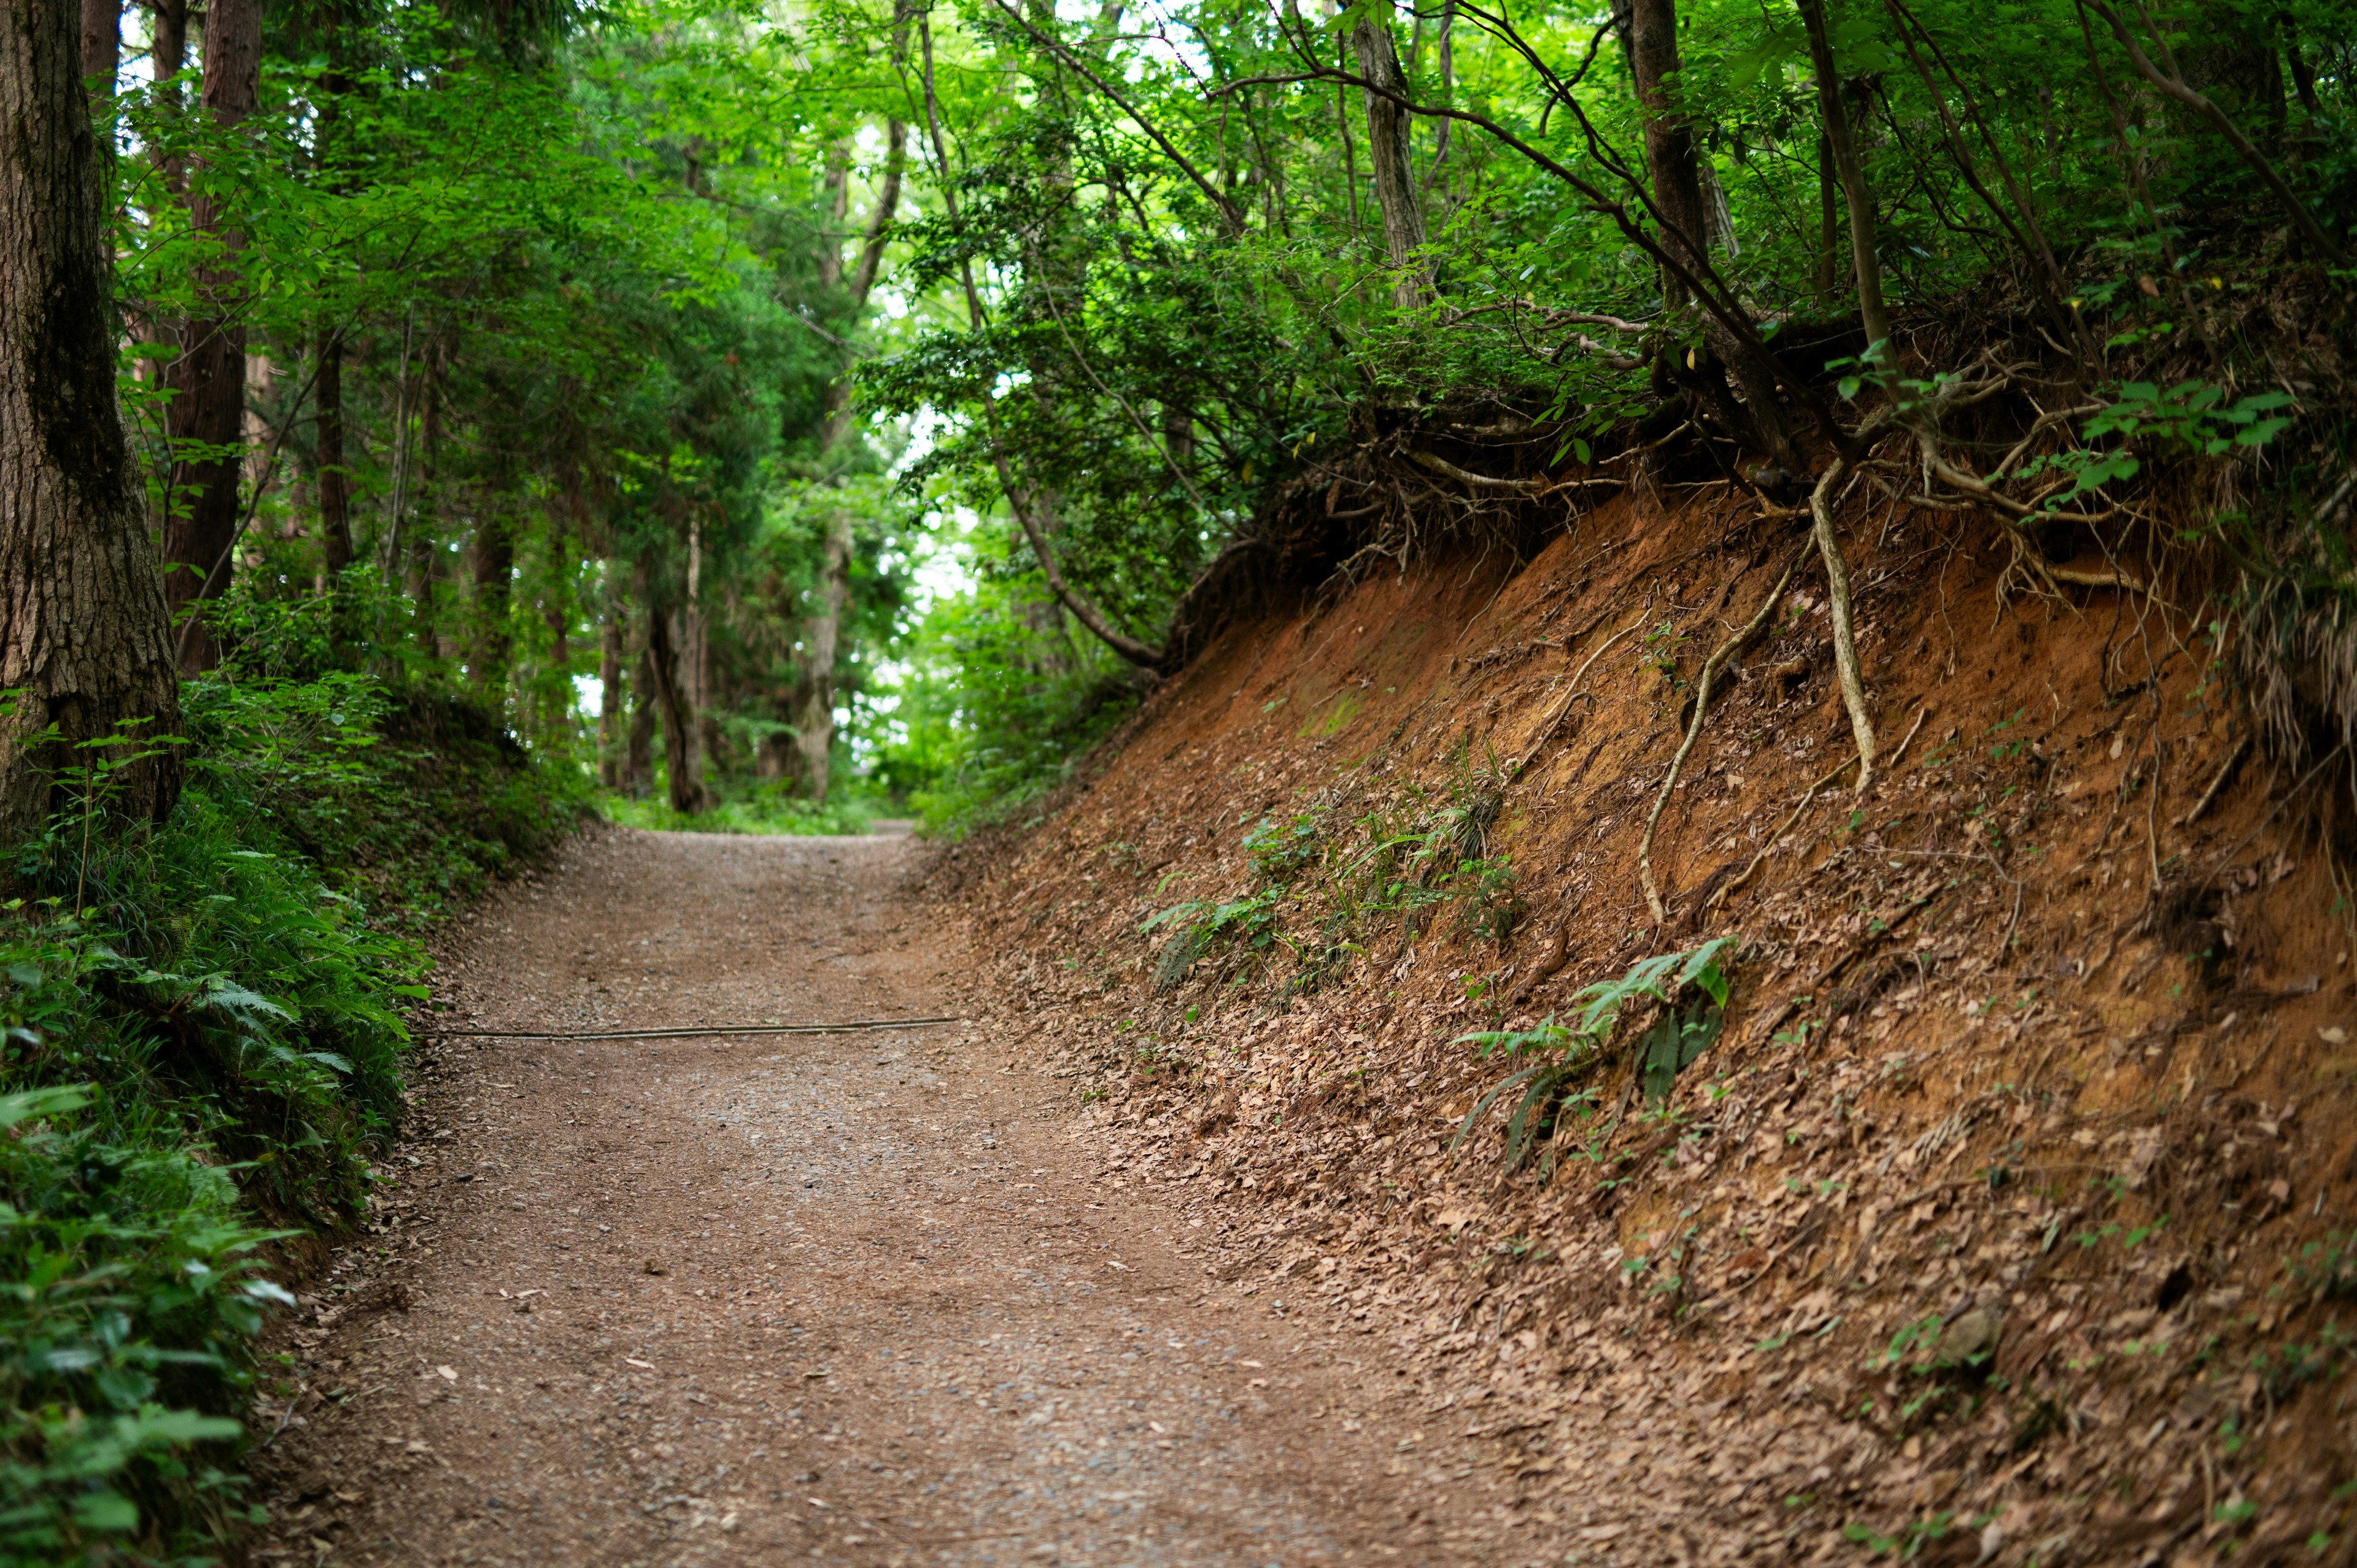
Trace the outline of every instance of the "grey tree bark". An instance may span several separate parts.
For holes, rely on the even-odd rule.
[[[1797,0],[1810,44],[1824,134],[1848,209],[1855,280],[1858,290],[1862,322],[1869,345],[1883,344],[1884,364],[1895,365],[1896,345],[1889,343],[1889,324],[1883,296],[1871,196],[1841,95],[1840,85],[1827,32],[1822,0]]]
[[[238,281],[234,266],[206,267],[199,277],[200,313],[184,328],[167,427],[174,440],[201,444],[197,454],[175,461],[167,490],[173,507],[165,522],[164,583],[167,604],[178,628],[182,669],[193,672],[210,668],[219,657],[200,616],[200,605],[227,591],[240,513],[239,485],[244,407],[245,330],[236,297]],[[206,14],[202,98],[205,110],[220,126],[234,126],[257,107],[262,23],[260,0],[212,0]],[[241,239],[217,198],[200,193],[191,203],[191,225],[234,253]]]
[[[171,641],[114,390],[114,341],[103,167],[92,132],[75,9],[46,0],[0,0],[0,121],[10,132],[0,146],[0,688],[21,693],[0,719],[0,842],[20,842],[72,797],[66,768],[102,754],[73,752],[74,743],[127,733],[143,742],[177,735],[180,726]],[[152,751],[113,774],[111,808],[134,820],[161,820],[176,802],[182,773],[175,747],[135,747]]]
[[[1431,298],[1431,279],[1416,254],[1426,242],[1426,231],[1411,160],[1413,114],[1402,104],[1412,96],[1389,27],[1370,12],[1351,27],[1351,43],[1360,75],[1383,91],[1362,91],[1369,137],[1369,158],[1383,229],[1385,247],[1394,270],[1394,301],[1403,311],[1419,308]]]
[[[694,712],[681,687],[677,639],[668,608],[658,604],[648,607],[648,668],[662,724],[670,805],[683,814],[695,814],[707,809],[710,801],[697,764]]]

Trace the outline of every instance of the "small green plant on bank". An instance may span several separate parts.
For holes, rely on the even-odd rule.
[[[1643,959],[1620,977],[1592,983],[1571,998],[1572,1022],[1558,1023],[1555,1015],[1530,1029],[1473,1032],[1451,1043],[1478,1045],[1484,1058],[1503,1055],[1523,1064],[1482,1095],[1468,1113],[1448,1152],[1454,1156],[1491,1111],[1511,1094],[1521,1091],[1507,1122],[1502,1157],[1507,1172],[1517,1170],[1534,1147],[1550,1137],[1565,1105],[1593,1101],[1593,1089],[1574,1092],[1573,1083],[1603,1058],[1626,1008],[1642,1000],[1660,1004],[1661,1015],[1644,1036],[1640,1069],[1650,1089],[1658,1084],[1664,1099],[1671,1080],[1716,1037],[1730,987],[1726,970],[1739,940],[1732,935],[1713,939],[1694,950]]]

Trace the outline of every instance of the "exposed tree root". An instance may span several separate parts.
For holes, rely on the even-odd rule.
[[[1651,866],[1651,853],[1658,823],[1706,720],[1712,682],[1723,664],[1763,628],[1781,599],[1798,566],[1802,552],[1795,551],[1749,619],[1715,650],[1706,660],[1696,682],[1694,713],[1682,743],[1674,757],[1646,822],[1638,856],[1639,880],[1656,924],[1666,924],[1667,915]]]
[[[1742,872],[1715,890],[1704,906],[1706,911],[1717,906],[1746,886],[1766,862],[1781,841],[1824,788],[1857,759],[1846,757],[1811,784],[1800,801],[1770,834]]]
[[[1508,782],[1517,779],[1543,752],[1568,712],[1572,703],[1583,695],[1593,695],[1581,690],[1579,683],[1592,666],[1609,648],[1638,628],[1642,622],[1641,615],[1640,620],[1614,634],[1597,648],[1578,668],[1569,683],[1571,690],[1561,702],[1523,757],[1517,763]]]
[[[1862,795],[1872,780],[1876,742],[1866,703],[1855,636],[1853,599],[1847,567],[1837,542],[1828,498],[1833,486],[1846,469],[1845,462],[1836,456],[1811,492],[1814,541],[1826,570],[1837,679],[1857,746],[1860,769],[1855,791]]]

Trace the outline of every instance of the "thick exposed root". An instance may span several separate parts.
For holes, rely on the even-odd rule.
[[[1837,456],[1820,478],[1811,496],[1814,541],[1826,570],[1837,679],[1857,745],[1860,768],[1855,792],[1863,794],[1873,779],[1876,740],[1867,708],[1855,637],[1853,600],[1847,565],[1837,542],[1829,499],[1834,486],[1846,469],[1845,462]]]

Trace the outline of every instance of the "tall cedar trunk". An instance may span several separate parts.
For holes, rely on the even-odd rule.
[[[632,799],[646,799],[652,789],[652,747],[656,728],[656,710],[651,660],[641,633],[630,682],[631,703],[621,781],[622,793]]]
[[[18,843],[75,797],[59,774],[81,760],[69,747],[132,724],[142,741],[180,730],[169,625],[148,544],[114,390],[114,343],[103,166],[94,139],[73,9],[40,0],[0,0],[0,121],[10,132],[0,146],[0,688],[22,693],[0,725],[0,843]],[[163,746],[111,775],[112,808],[134,819],[160,820],[177,800],[182,773],[176,747]]]
[[[677,641],[668,608],[655,604],[649,608],[648,666],[662,725],[671,808],[683,814],[695,814],[706,809],[707,801],[698,764],[692,711],[681,689]]]
[[[496,705],[503,700],[513,651],[511,620],[514,553],[513,520],[495,504],[477,521],[472,553],[472,600],[475,637],[470,660],[479,690]]]
[[[1851,132],[1825,24],[1822,0],[1796,0],[1808,37],[1816,82],[1822,126],[1848,209],[1853,263],[1862,321],[1869,345],[1881,344],[1884,365],[1896,366],[1896,346],[1889,343],[1889,327],[1882,293],[1871,196]]]
[[[847,598],[849,563],[852,546],[850,513],[840,507],[830,513],[818,587],[819,609],[804,628],[803,677],[795,725],[802,784],[811,800],[823,802],[829,788],[835,696],[834,677],[842,613]]]
[[[691,511],[688,531],[687,602],[682,612],[682,637],[679,650],[682,694],[694,726],[694,761],[700,789],[719,759],[719,729],[713,687],[708,620],[703,611],[701,598],[702,558],[701,513]]]
[[[1409,84],[1400,64],[1389,27],[1371,10],[1353,26],[1350,43],[1361,77],[1383,91],[1363,91],[1364,108],[1369,135],[1369,159],[1383,227],[1386,250],[1394,272],[1393,298],[1401,310],[1420,308],[1430,298],[1430,281],[1417,254],[1426,242],[1426,228],[1411,163],[1412,113],[1403,105],[1410,97]]]
[[[344,349],[340,336],[330,331],[322,342],[314,391],[317,409],[316,465],[321,532],[322,566],[327,586],[352,564],[355,553],[350,531],[349,475],[345,467],[343,407],[341,375]]]
[[[173,439],[204,444],[212,453],[175,462],[167,491],[172,510],[165,523],[164,586],[167,607],[178,626],[182,668],[192,672],[212,667],[219,655],[198,611],[199,602],[219,597],[227,588],[240,514],[238,447],[242,436],[245,332],[234,267],[204,268],[198,280],[199,315],[185,327],[168,424]],[[257,107],[261,31],[261,0],[211,0],[206,16],[202,102],[207,113],[222,128],[238,124]],[[191,202],[191,224],[233,254],[242,241],[215,196],[202,195]]]

